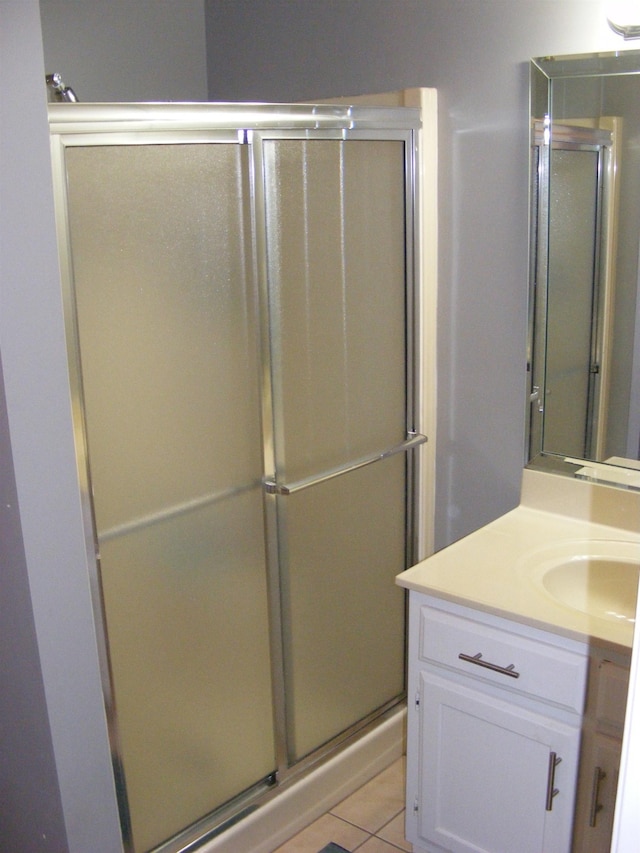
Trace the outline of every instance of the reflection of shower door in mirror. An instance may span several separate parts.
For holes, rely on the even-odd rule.
[[[539,434],[540,450],[580,458],[595,458],[606,433],[607,357],[607,306],[611,281],[607,264],[606,242],[607,164],[610,135],[600,131],[564,127],[554,129],[555,135],[547,159],[541,153],[536,184],[539,222],[537,248],[545,263],[546,288],[543,296],[538,283],[535,335],[539,345],[533,350],[539,396],[531,415],[532,438]],[[538,432],[536,409],[542,416]],[[530,455],[535,455],[536,447],[530,447]]]
[[[598,303],[598,237],[600,154],[599,150],[551,148],[549,211],[549,270],[547,300],[548,315],[543,446],[545,450],[585,458],[589,457],[594,428],[595,398],[599,368],[596,346]]]
[[[404,690],[404,599],[393,578],[411,560],[414,418],[411,262],[411,131],[390,130],[305,133],[213,131],[178,142],[152,127],[117,141],[107,133],[67,135],[58,155],[66,197],[63,207],[73,391],[77,406],[82,475],[90,489],[109,671],[105,676],[128,848],[140,853],[178,836],[184,844],[186,827],[213,813],[213,826],[295,771],[294,764],[400,701]]]

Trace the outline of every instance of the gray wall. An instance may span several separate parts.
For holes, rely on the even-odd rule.
[[[0,515],[2,611],[0,618],[0,645],[10,658],[3,662],[1,692],[0,787],[2,791],[0,848],[6,851],[100,853],[122,850],[98,662],[74,452],[65,343],[53,213],[52,183],[39,9],[36,0],[1,0],[0,5],[0,105],[0,337],[4,386],[0,449],[3,502]]]
[[[439,93],[440,265],[438,324],[438,399],[436,545],[440,548],[517,505],[524,454],[524,418],[528,184],[527,171],[528,59],[536,55],[619,49],[626,45],[607,27],[602,0],[233,0],[101,0],[88,4],[64,0],[41,0],[46,68],[59,71],[82,100],[203,100],[211,100],[293,101],[422,86],[436,87]]]
[[[325,0],[307,3],[300,0],[206,0],[209,95],[212,100],[306,100],[422,86],[439,89],[439,217],[438,398],[436,544],[440,548],[517,505],[524,454],[524,414],[528,213],[528,59],[533,56],[625,48],[624,41],[609,30],[604,14],[604,3],[591,0]]]
[[[4,384],[0,374],[0,458],[2,462],[2,473],[0,477],[0,564],[1,570],[0,597],[0,801],[0,839],[7,850],[65,850],[66,837],[44,691],[21,529],[17,494],[12,461],[4,393]],[[47,839],[50,846],[43,845],[42,838]]]
[[[112,853],[121,847],[98,667],[79,491],[76,481],[63,326],[55,242],[44,86],[45,56],[85,100],[203,99],[202,4],[181,0],[77,2],[43,0],[44,56],[37,0],[0,0],[0,135],[0,249],[0,339],[7,419],[0,419],[0,469],[5,490],[0,517],[2,587],[0,644],[11,652],[10,665],[3,660],[1,790],[18,811],[2,838],[12,850]],[[210,85],[213,98],[306,98],[419,85],[436,86],[440,91],[441,174],[440,423],[439,538],[443,543],[516,503],[520,472],[526,265],[526,59],[533,54],[622,48],[621,40],[608,33],[599,2],[494,0],[407,2],[403,0],[328,0],[248,3],[237,0],[207,6]],[[174,29],[177,9],[199,46]]]
[[[45,68],[47,73],[58,72],[82,101],[207,101],[207,79],[204,18],[204,0],[41,0],[40,4],[44,39]]]

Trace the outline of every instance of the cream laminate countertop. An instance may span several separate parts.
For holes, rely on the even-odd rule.
[[[632,621],[591,616],[559,602],[546,591],[537,576],[541,565],[554,553],[580,554],[588,547],[602,540],[627,543],[623,548],[640,558],[640,493],[585,482],[552,474],[524,469],[521,504],[517,508],[400,574],[396,580],[400,586],[455,602],[575,639],[628,650],[632,647],[634,626]]]

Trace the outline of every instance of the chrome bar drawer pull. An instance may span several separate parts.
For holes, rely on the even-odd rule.
[[[555,777],[555,770],[557,766],[563,759],[554,752],[550,752],[549,759],[547,784],[546,807],[546,811],[551,811],[553,807],[553,798],[559,793],[559,789],[554,787]]]
[[[515,664],[510,664],[506,667],[486,661],[482,659],[482,653],[479,652],[473,656],[463,653],[459,653],[458,658],[462,660],[491,670],[514,678],[518,678],[520,673],[515,670]]]
[[[596,766],[594,770],[592,786],[592,791],[590,811],[589,826],[591,827],[595,827],[597,814],[603,809],[603,804],[598,802],[599,796],[600,783],[606,778],[606,773],[600,767]]]

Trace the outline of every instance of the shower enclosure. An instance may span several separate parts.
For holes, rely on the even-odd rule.
[[[393,578],[413,561],[418,428],[414,269],[416,133],[419,121],[416,110],[303,106],[54,104],[49,110],[79,476],[83,495],[97,630],[125,849],[177,851],[249,811],[404,698],[404,599]]]

